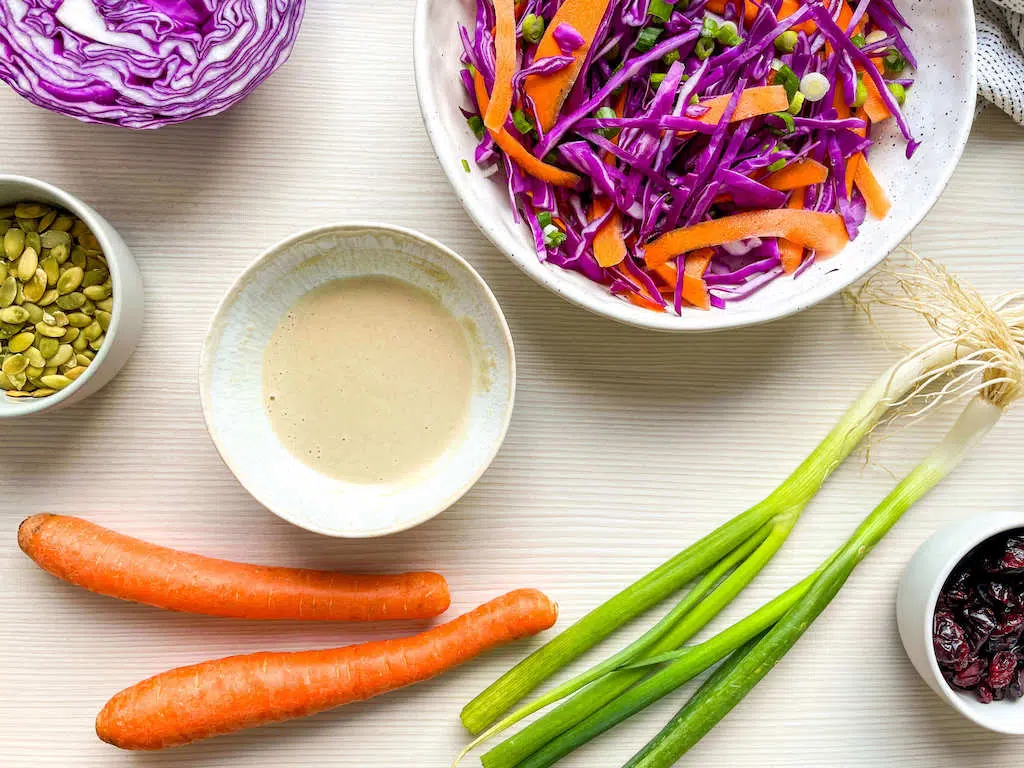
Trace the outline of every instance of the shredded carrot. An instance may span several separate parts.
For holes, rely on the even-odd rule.
[[[493,133],[502,130],[511,109],[513,96],[512,81],[517,66],[516,43],[516,21],[514,0],[494,0],[493,5],[496,16],[495,41],[496,68],[494,86],[489,105],[483,114],[485,127]]]
[[[68,582],[103,595],[170,610],[230,618],[353,621],[429,618],[445,612],[450,602],[446,580],[437,573],[414,573],[387,575],[348,575],[335,572],[244,564],[187,553],[144,542],[72,516],[41,514],[27,518],[18,529],[18,545],[39,567]]]
[[[663,263],[674,256],[700,248],[714,246],[754,237],[783,237],[827,254],[838,252],[848,243],[848,233],[839,214],[787,209],[773,209],[739,213],[668,232],[647,245],[645,249],[646,264],[650,267]]]
[[[658,312],[664,312],[665,308],[663,304],[654,301],[642,295],[631,292],[625,294],[628,301],[633,304],[642,308]]]
[[[882,219],[890,212],[891,204],[884,190],[872,172],[867,161],[863,160],[857,164],[855,179],[856,185],[865,199],[868,211],[873,218]]]
[[[893,117],[885,101],[879,91],[872,78],[865,76],[863,80],[867,93],[867,97],[863,106],[863,110],[872,123],[879,123]]]
[[[804,247],[799,243],[783,238],[779,238],[778,245],[781,257],[781,264],[785,273],[794,273],[803,260]],[[799,188],[794,190],[787,204],[787,208],[794,210],[803,209],[805,204],[806,188]]]
[[[575,28],[584,39],[584,44],[571,54],[575,59],[574,63],[553,74],[531,76],[526,80],[525,91],[534,106],[536,119],[544,131],[548,131],[554,124],[584,64],[595,36],[610,4],[610,0],[565,0],[550,22],[537,48],[534,61],[563,54],[554,36],[555,31],[563,22]]]
[[[805,158],[789,165],[772,174],[761,182],[774,190],[787,191],[822,183],[828,178],[828,170],[824,165],[810,158]]]
[[[863,159],[862,153],[856,153],[847,160],[845,168],[845,178],[846,198],[850,199],[853,189],[855,178],[859,164]]]
[[[715,253],[712,248],[701,248],[685,255],[684,273],[696,278],[702,278],[706,272]]]
[[[754,21],[761,7],[761,3],[750,0],[746,0],[742,3],[744,20],[749,24]],[[706,6],[707,10],[720,15],[724,14],[727,6],[739,4],[737,0],[709,0]],[[778,13],[778,19],[782,20],[790,16],[800,8],[801,4],[796,0],[783,0]],[[815,25],[810,21],[795,25],[794,29],[804,31],[809,34],[814,31]]]
[[[730,122],[736,122],[773,112],[783,111],[789,107],[789,101],[783,86],[773,86],[748,87],[741,93],[734,113]],[[700,105],[708,108],[708,111],[697,119],[701,122],[707,124],[717,124],[723,116],[732,95],[729,94],[701,101]]]
[[[621,211],[614,209],[595,234],[593,244],[595,259],[601,267],[609,267],[621,263],[628,251],[622,232]],[[590,220],[594,221],[604,215],[612,205],[606,198],[594,198]],[[624,88],[616,100],[614,108],[617,117],[621,117],[624,113],[627,92]],[[615,164],[615,156],[610,152],[606,152],[602,159],[607,164]],[[613,143],[618,144],[621,133],[612,138]]]
[[[702,256],[698,256],[694,263],[695,267],[691,269],[690,257],[702,253],[703,249],[686,256],[686,262],[684,267],[683,282],[681,294],[683,299],[689,304],[703,310],[710,310],[710,297],[706,283],[703,278],[703,270],[696,274],[698,267],[702,263],[706,266]],[[657,266],[652,269],[659,278],[665,282],[667,286],[666,293],[674,293],[678,277],[678,271],[676,267],[667,262]]]
[[[265,652],[233,656],[166,671],[119,692],[106,703],[96,720],[96,733],[102,740],[124,749],[153,750],[186,744],[197,740],[307,715],[371,697],[432,678],[496,646],[537,633],[554,625],[558,608],[540,591],[524,588],[499,597],[458,618],[417,635],[323,650],[292,652]]]
[[[580,177],[576,174],[548,164],[537,158],[503,128],[499,131],[492,131],[491,135],[495,142],[517,166],[526,173],[534,177],[560,187],[575,187],[581,182]],[[482,75],[478,71],[474,78],[475,91],[479,109],[483,112],[487,110],[490,101]]]

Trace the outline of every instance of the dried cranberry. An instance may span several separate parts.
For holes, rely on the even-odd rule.
[[[937,661],[941,665],[958,669],[962,669],[970,654],[970,648],[963,630],[950,612],[937,612],[934,617],[933,636],[933,644]]]
[[[1000,651],[994,655],[990,664],[987,681],[990,687],[995,690],[1004,688],[1010,684],[1013,680],[1017,664],[1017,658],[1014,653],[1007,651]]]
[[[1024,664],[1021,663],[1022,659],[1018,658],[1018,665],[1013,679],[1007,688],[1008,696],[1015,700],[1024,697]]]
[[[1013,647],[1019,640],[1024,628],[1024,612],[1014,610],[1007,613],[999,623],[992,631],[989,641],[990,646],[995,645],[997,650],[1006,650]]]
[[[994,697],[992,689],[985,683],[980,683],[975,690],[975,695],[980,702],[984,704],[991,703]]]
[[[1002,688],[992,689],[993,701],[1002,701],[1006,698],[1007,694],[1007,688]]]
[[[986,678],[988,670],[988,662],[983,658],[975,658],[966,668],[952,675],[949,681],[954,685],[961,688],[969,689],[973,688]]]
[[[1024,536],[1013,536],[1007,540],[1004,551],[998,561],[1000,572],[1014,574],[1024,573]]]
[[[976,582],[976,577],[970,568],[964,568],[951,575],[944,586],[941,598],[951,605],[966,602],[971,594],[972,586]]]
[[[986,642],[998,623],[995,613],[988,606],[972,605],[963,612],[963,624],[973,649],[977,651]]]
[[[1019,605],[1018,598],[1015,592],[1008,586],[1001,582],[994,581],[979,588],[979,592],[991,605],[1000,605],[1009,608]]]

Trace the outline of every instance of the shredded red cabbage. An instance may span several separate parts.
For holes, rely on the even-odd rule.
[[[593,39],[587,41],[573,25],[555,17],[565,0],[527,0],[518,3],[519,70],[513,81],[515,104],[505,129],[539,159],[582,176],[578,188],[557,187],[529,175],[503,155],[477,121],[476,163],[486,169],[501,161],[515,213],[529,225],[540,260],[577,272],[642,306],[684,312],[685,253],[662,269],[648,269],[642,247],[665,232],[744,211],[787,208],[793,195],[808,210],[840,214],[852,240],[864,222],[867,206],[858,186],[845,176],[852,157],[870,153],[872,123],[861,106],[869,82],[907,141],[908,158],[918,145],[900,107],[912,91],[915,60],[902,34],[910,28],[891,0],[801,0],[796,10],[778,0],[611,0]],[[720,308],[751,295],[788,272],[796,279],[815,261],[814,251],[806,250],[798,263],[787,263],[775,238],[756,239],[715,248],[702,279],[711,307]],[[546,132],[538,124],[527,91],[530,78],[549,76],[575,64],[574,54],[587,46],[583,65],[553,125]],[[473,28],[460,28],[465,64],[479,72],[489,91],[495,86],[495,12],[490,0],[479,0]],[[745,90],[766,85],[784,85],[791,103],[789,111],[732,120]],[[809,159],[828,169],[826,181],[795,190],[774,189],[767,177],[783,167]],[[620,224],[627,254],[620,263],[602,268],[594,255],[594,239],[614,214]],[[552,37],[562,54],[536,59],[538,21]],[[726,106],[717,124],[702,120],[709,108],[699,102],[718,97]],[[463,71],[462,82],[473,99],[473,76]],[[530,22],[532,35],[523,35],[524,19]],[[611,205],[594,206],[600,197]],[[480,112],[469,113],[471,125]]]

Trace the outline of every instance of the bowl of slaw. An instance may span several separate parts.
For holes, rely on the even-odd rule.
[[[492,93],[499,102],[502,57],[495,54],[500,4],[490,0],[418,0],[414,50],[418,97],[428,135],[454,191],[483,234],[533,279],[576,305],[627,324],[664,331],[707,331],[762,323],[805,309],[845,288],[873,268],[907,236],[939,198],[964,149],[973,117],[976,81],[973,7],[966,0],[863,0],[859,2],[695,0],[676,5],[658,0],[593,0],[605,15],[589,28],[584,14],[563,11],[574,0],[528,0],[515,6],[516,59],[510,112],[495,132],[482,125]],[[843,177],[853,155],[862,157],[878,187],[869,195]],[[772,174],[801,173],[824,165],[826,180],[794,189],[773,183]],[[614,264],[594,246],[617,215],[621,260]],[[862,83],[891,110],[889,120],[867,117]],[[559,81],[571,83],[564,102],[552,101],[550,88],[530,86]],[[883,215],[873,216],[867,209],[880,198],[888,203]],[[695,294],[690,265],[703,284]]]

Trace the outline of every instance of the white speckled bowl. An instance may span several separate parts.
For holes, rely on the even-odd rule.
[[[609,295],[607,289],[577,274],[538,261],[527,226],[514,222],[502,173],[487,178],[475,167],[467,174],[462,165],[464,157],[471,162],[476,141],[458,107],[471,105],[459,78],[461,47],[457,25],[465,22],[471,30],[475,0],[418,0],[415,20],[414,57],[418,97],[426,129],[442,167],[461,202],[484,234],[515,264],[536,281],[574,304],[624,323],[664,331],[705,331],[750,325],[778,319],[809,307],[856,281],[886,257],[924,217],[946,185],[966,144],[973,118],[976,84],[974,65],[976,42],[973,7],[970,0],[897,0],[897,4],[915,30],[906,38],[922,64],[906,108],[908,120],[924,143],[909,163],[905,157],[905,144],[891,124],[877,136],[878,145],[872,150],[872,165],[894,204],[891,214],[883,221],[867,220],[858,238],[837,257],[813,266],[797,279],[780,279],[748,299],[711,312],[685,311],[682,316],[645,310]]]
[[[1024,527],[1024,513],[1020,510],[997,510],[963,517],[940,529],[921,545],[905,568],[899,584],[896,603],[898,629],[908,656],[923,680],[958,712],[976,723],[995,732],[1014,735],[1024,735],[1024,702],[1006,700],[982,705],[972,694],[955,690],[947,684],[936,661],[932,643],[935,606],[940,592],[951,572],[970,551],[986,540],[1001,533]]]
[[[44,398],[10,398],[0,394],[0,418],[17,418],[52,410],[80,401],[101,389],[120,371],[132,354],[141,336],[144,316],[144,290],[140,272],[129,249],[117,231],[103,217],[77,197],[48,183],[27,177],[0,174],[0,206],[26,201],[42,202],[63,208],[81,219],[99,241],[110,270],[113,288],[113,307],[111,323],[102,346],[85,373],[64,389]]]
[[[430,519],[458,500],[477,480],[494,458],[507,430],[514,402],[515,366],[513,344],[505,319],[490,289],[468,263],[441,244],[412,231],[396,227],[357,223],[322,227],[293,236],[267,250],[238,278],[217,310],[202,351],[200,377],[202,406],[209,432],[225,463],[253,496],[274,513],[300,527],[323,534],[342,537],[371,537],[404,530]],[[265,345],[284,314],[309,290],[332,279],[385,274],[431,291],[455,317],[472,325],[470,336],[475,366],[489,382],[475,389],[464,439],[413,478],[390,484],[348,483],[322,475],[295,457],[277,440],[262,405],[262,364]]]

